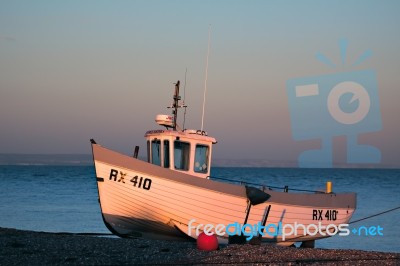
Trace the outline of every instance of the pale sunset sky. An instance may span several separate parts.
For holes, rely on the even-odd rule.
[[[135,145],[141,146],[140,155],[145,156],[145,131],[159,128],[154,121],[156,114],[171,114],[166,107],[171,104],[174,83],[180,79],[182,96],[186,69],[187,75],[185,102],[188,106],[185,128],[200,129],[209,25],[211,25],[211,45],[209,61],[207,95],[204,125],[205,130],[219,141],[214,147],[214,157],[224,159],[261,159],[279,163],[296,161],[301,151],[320,147],[320,139],[297,141],[293,139],[286,84],[289,79],[372,69],[376,74],[379,108],[382,128],[374,132],[356,132],[359,143],[371,145],[379,149],[382,156],[379,166],[400,166],[400,1],[370,1],[366,0],[320,1],[160,1],[42,1],[0,0],[0,153],[55,154],[90,154],[90,138],[107,147],[130,155]],[[333,159],[338,163],[346,161],[346,137],[338,135],[333,138]],[[346,60],[342,63],[339,40],[347,40]],[[326,56],[336,67],[330,66],[316,59],[317,52]],[[372,51],[371,55],[358,65],[352,64],[366,51]],[[182,123],[182,112],[178,120]]]

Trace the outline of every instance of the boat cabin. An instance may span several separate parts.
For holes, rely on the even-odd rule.
[[[216,143],[216,139],[208,136],[207,137],[205,131],[195,130],[190,130],[178,131],[166,129],[167,130],[153,130],[146,132],[145,136],[147,141],[147,148],[148,162],[156,165],[176,171],[184,172],[191,175],[203,178],[208,178],[210,174],[210,170],[212,149],[212,144]]]
[[[175,89],[173,97],[173,104],[168,108],[172,108],[172,115],[157,115],[155,120],[157,124],[165,127],[165,130],[153,130],[146,132],[148,162],[158,166],[176,171],[184,172],[190,175],[203,178],[208,178],[210,174],[210,170],[212,149],[212,145],[217,143],[215,138],[209,137],[205,131],[201,130],[182,130],[177,123],[178,108],[187,107],[184,103],[180,104],[181,98],[179,95],[179,88],[180,82],[175,83]]]

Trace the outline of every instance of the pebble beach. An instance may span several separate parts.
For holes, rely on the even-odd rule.
[[[112,237],[86,236],[70,234],[26,231],[13,229],[0,228],[0,265],[400,265],[400,253],[392,253],[352,250],[282,247],[270,244],[254,245],[233,245],[221,246],[217,251],[203,251],[196,249],[196,242],[185,242],[139,239],[124,239]]]

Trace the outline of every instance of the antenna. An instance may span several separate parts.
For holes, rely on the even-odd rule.
[[[204,119],[205,102],[206,98],[207,85],[208,71],[209,54],[210,50],[210,46],[211,30],[211,25],[209,25],[208,43],[208,48],[206,61],[205,78],[204,92],[203,101],[202,116],[201,131],[203,131]]]
[[[183,126],[183,130],[185,130],[185,121],[186,115],[187,105],[185,105],[185,98],[186,92],[185,94],[186,88],[186,82],[187,78],[186,80],[187,74],[187,68],[186,66],[185,75],[184,91],[183,102],[183,107],[185,108],[184,113]]]

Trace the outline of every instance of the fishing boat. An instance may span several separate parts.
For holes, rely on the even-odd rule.
[[[179,95],[179,80],[175,85],[172,107],[172,115],[156,115],[156,121],[160,128],[146,132],[147,160],[137,159],[138,148],[133,156],[128,156],[104,147],[91,140],[101,213],[106,227],[114,234],[121,237],[140,237],[158,239],[196,239],[201,232],[216,233],[220,243],[229,243],[233,238],[231,233],[239,227],[236,233],[250,236],[249,232],[264,242],[273,242],[283,245],[291,245],[298,241],[307,246],[314,246],[315,240],[342,233],[344,229],[339,227],[349,222],[356,208],[356,193],[332,193],[329,182],[326,191],[299,190],[286,187],[279,189],[265,185],[260,185],[243,182],[237,183],[210,177],[212,152],[217,140],[203,130],[181,129],[177,123],[178,109],[185,106]],[[296,227],[296,231],[290,233],[287,229]],[[225,231],[216,225],[225,225]]]

